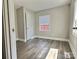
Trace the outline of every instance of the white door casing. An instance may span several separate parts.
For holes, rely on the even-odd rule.
[[[11,49],[12,59],[17,59],[16,44],[16,39],[15,26],[15,18],[14,14],[15,16],[14,11],[14,0],[8,0],[9,12],[9,16],[10,28],[10,32],[11,44]]]
[[[27,9],[26,11],[26,27],[27,35],[27,39],[28,41],[31,37],[31,29],[30,26],[31,28],[30,23],[30,17],[31,19],[30,15],[31,16],[29,11]]]
[[[25,39],[25,43],[27,40],[27,25],[26,16],[26,12],[25,8],[23,8],[24,16],[24,31]]]

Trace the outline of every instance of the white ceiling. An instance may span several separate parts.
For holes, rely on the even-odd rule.
[[[31,10],[36,11],[47,9],[52,8],[63,5],[68,4],[69,4],[71,0],[15,0],[15,7],[18,8],[21,6],[22,6],[26,8]]]

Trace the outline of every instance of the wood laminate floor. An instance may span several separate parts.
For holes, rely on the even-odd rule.
[[[57,59],[74,59],[74,57],[73,56],[70,48],[68,42],[58,41],[51,40],[45,39],[40,39],[42,38],[38,39],[35,39],[29,40],[25,43],[20,41],[15,42],[17,43],[17,58],[20,59],[46,59],[46,57],[50,49],[51,48],[58,49],[58,54]],[[70,54],[70,58],[65,58],[64,53],[67,52]]]

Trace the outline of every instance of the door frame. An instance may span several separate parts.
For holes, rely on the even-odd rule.
[[[17,55],[15,55],[16,58],[12,58],[13,56],[13,54],[12,49],[14,49],[10,47],[13,47],[10,45],[12,45],[11,41],[12,41],[11,37],[10,24],[10,20],[12,20],[12,19],[8,17],[13,16],[12,14],[10,15],[9,16],[10,12],[9,8],[10,9],[9,5],[10,7],[10,2],[14,3],[12,5],[15,3],[11,0],[3,0],[2,11],[2,21],[3,25],[2,23],[3,34],[2,32],[4,38],[5,50],[5,56],[6,54],[5,58],[7,59],[17,59],[17,57]],[[3,38],[2,37],[2,39],[3,39]],[[15,42],[16,42],[16,41],[15,40]],[[14,50],[14,52],[15,52],[15,51]],[[16,52],[17,52],[17,51],[16,50]]]
[[[5,56],[6,54],[5,58],[8,59],[12,59],[12,58],[11,55],[12,57],[11,52],[11,48],[10,35],[10,30],[9,19],[9,15],[8,11],[9,13],[8,4],[8,0],[3,0],[2,13],[2,20],[3,26],[2,24],[3,30],[3,34],[5,47]],[[3,39],[3,38],[2,37],[2,39]]]
[[[25,38],[24,42],[27,42],[27,22],[26,13],[26,9],[23,7],[24,19],[24,32]]]

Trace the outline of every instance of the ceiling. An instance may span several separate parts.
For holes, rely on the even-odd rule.
[[[15,0],[15,7],[18,8],[22,6],[26,8],[34,11],[38,11],[46,9],[53,8],[59,6],[66,5],[64,4],[69,4],[71,0]]]

